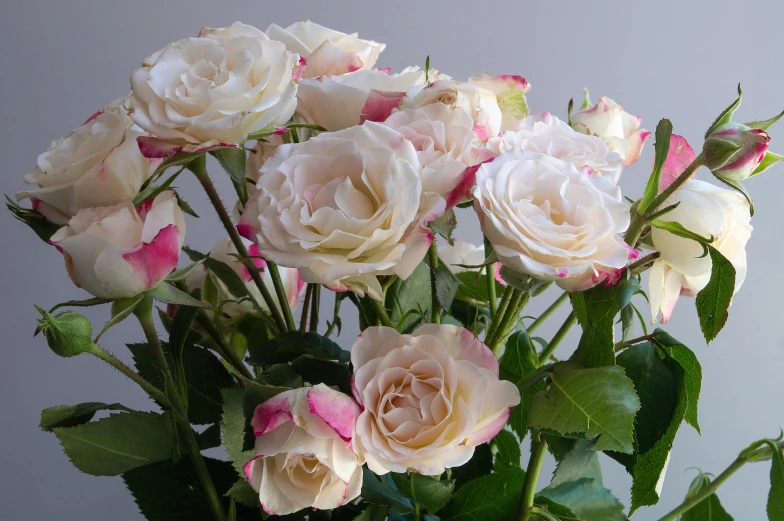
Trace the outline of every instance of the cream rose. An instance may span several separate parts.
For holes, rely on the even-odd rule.
[[[111,207],[81,209],[69,222],[68,226],[61,228],[49,240],[63,253],[68,274],[74,283],[96,297],[114,299],[131,297],[153,288],[162,282],[176,266],[185,234],[184,216],[178,205],[174,192],[164,192],[151,201],[144,203],[135,209],[130,201]]]
[[[666,205],[680,203],[678,207],[663,216],[662,220],[678,222],[687,229],[704,237],[714,236],[713,246],[732,263],[736,270],[735,293],[739,290],[745,279],[747,268],[745,246],[750,237],[752,229],[748,202],[742,195],[733,190],[724,189],[702,181],[692,179],[687,181],[667,199]],[[667,322],[680,295],[694,296],[706,286],[710,278],[712,263],[710,256],[703,256],[703,248],[695,241],[674,235],[664,230],[653,228],[651,235],[654,248],[662,254],[652,267],[649,279],[649,294],[653,321],[662,313],[661,323]]]
[[[293,23],[285,29],[275,24],[270,25],[265,34],[271,39],[283,42],[288,49],[306,60],[306,64],[302,77],[307,79],[322,76],[333,76],[361,70],[371,69],[386,46],[384,44],[358,38],[357,33],[347,34],[330,29],[309,21]]]
[[[410,89],[417,85],[425,85],[425,73],[417,67],[409,67],[397,75],[377,70],[363,70],[343,75],[304,80],[299,83],[297,113],[308,123],[318,125],[329,131],[336,131],[357,125],[368,119],[372,121],[382,121],[399,105],[400,101]]]
[[[629,166],[638,160],[645,141],[651,136],[650,132],[640,128],[641,118],[625,112],[623,108],[611,99],[602,96],[594,106],[571,116],[572,127],[579,132],[600,137],[606,141],[611,150],[618,152],[624,160],[623,165]]]
[[[246,165],[246,178],[254,183],[258,182],[259,174],[260,170],[264,163],[272,157],[279,146],[285,143],[281,135],[274,134],[256,142],[253,147],[248,149]]]
[[[320,384],[313,387],[290,390],[273,397],[256,408],[252,421],[256,441],[255,446],[256,457],[245,465],[245,475],[250,484],[258,493],[263,510],[269,515],[285,515],[307,508],[327,510],[343,505],[356,498],[360,493],[363,471],[352,444],[359,407],[350,397]]]
[[[539,115],[529,116],[519,123],[517,131],[510,131],[488,141],[487,148],[493,156],[516,148],[531,152],[546,154],[572,164],[589,175],[598,174],[617,184],[623,169],[623,159],[617,152],[611,151],[602,138],[577,132],[564,122],[549,113],[544,113]]]
[[[483,264],[486,258],[484,247],[475,245],[464,241],[455,240],[453,245],[449,245],[448,243],[438,244],[438,251],[440,259],[446,264],[453,273],[459,273],[467,271],[468,269],[457,265],[461,264],[472,266],[478,266]]]
[[[334,290],[351,290],[381,300],[382,292],[376,276],[394,274],[406,279],[423,258],[432,240],[425,223],[444,212],[446,205],[445,196],[424,190],[420,165],[414,146],[401,134],[381,124],[367,123],[334,133],[323,133],[303,143],[280,146],[274,157],[263,165],[256,192],[246,205],[238,228],[241,234],[257,243],[264,257],[283,266],[300,268],[300,275],[305,281],[323,284]]]
[[[528,116],[530,111],[527,105],[525,94],[530,91],[531,86],[524,78],[518,75],[493,75],[485,72],[484,74],[469,78],[469,82],[493,92],[496,96],[498,104],[502,114],[501,131],[517,130],[521,121]]]
[[[566,291],[581,291],[594,286],[604,280],[612,282],[628,260],[629,249],[618,235],[627,229],[630,221],[629,208],[622,199],[620,189],[602,176],[587,176],[572,164],[550,156],[514,149],[479,167],[474,190],[474,205],[483,230],[503,265],[541,280],[552,280]]]
[[[499,135],[503,117],[496,95],[491,91],[476,84],[468,82],[461,82],[449,79],[439,79],[428,86],[411,90],[401,102],[400,108],[418,108],[435,103],[440,103],[465,110],[473,119],[473,127],[476,141],[483,142]]]
[[[295,111],[297,85],[292,75],[300,57],[288,51],[283,43],[270,40],[261,30],[236,22],[228,28],[219,29],[203,28],[198,38],[189,38],[170,44],[144,60],[141,68],[135,70],[131,77],[132,93],[127,103],[132,118],[142,128],[160,138],[184,145],[204,145],[222,143],[243,144],[250,133],[285,124]]]
[[[238,251],[229,238],[218,241],[209,252],[209,257],[224,263],[230,267],[244,282],[249,292],[264,309],[268,309],[259,289],[252,280],[250,272],[236,256]],[[254,305],[242,295],[233,295],[220,279],[214,276],[212,280],[217,290],[217,296],[218,306],[233,319],[255,312]],[[292,310],[296,308],[301,294],[305,284],[299,277],[297,269],[286,268],[280,267],[279,271],[284,288],[288,304]],[[188,289],[202,288],[209,271],[205,265],[201,269],[193,270],[185,280]],[[242,239],[245,246],[257,267],[264,269],[266,265],[256,245],[247,239]],[[273,297],[279,309],[280,307],[271,277],[266,270],[260,276]]]
[[[498,379],[498,361],[491,351],[469,331],[458,326],[426,324],[409,335],[403,335],[389,327],[371,327],[363,331],[350,352],[354,371],[352,383],[356,399],[364,407],[357,421],[355,442],[358,451],[372,471],[379,474],[412,470],[427,475],[439,475],[447,468],[459,466],[470,460],[476,446],[492,439],[505,425],[511,408],[520,402],[520,395],[515,385]]]
[[[159,161],[147,159],[142,155],[136,142],[136,137],[145,135],[133,122],[123,107],[123,100],[118,100],[103,108],[91,117],[81,126],[62,138],[54,140],[46,151],[38,157],[36,169],[23,177],[26,183],[38,185],[38,189],[16,193],[17,199],[32,198],[35,206],[46,208],[41,212],[57,224],[64,224],[81,209],[87,208],[111,206],[134,198],[142,185],[153,172]]]

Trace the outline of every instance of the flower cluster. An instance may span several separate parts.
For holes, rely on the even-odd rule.
[[[307,22],[262,30],[238,23],[174,42],[146,58],[131,76],[131,94],[102,108],[69,135],[52,142],[23,181],[37,187],[16,194],[33,208],[8,207],[62,254],[69,278],[93,297],[64,306],[113,304],[106,330],[133,313],[140,321],[147,344],[130,344],[136,367],[132,370],[100,346],[88,321],[74,312],[41,311],[40,329],[56,354],[94,354],[139,384],[164,412],[137,414],[124,407],[93,403],[45,411],[41,426],[56,433],[77,468],[99,475],[123,474],[145,515],[158,519],[134,485],[160,472],[203,500],[218,521],[237,518],[237,504],[283,516],[310,509],[342,509],[344,519],[432,519],[444,507],[455,520],[477,486],[496,488],[503,501],[477,504],[475,518],[511,519],[507,486],[520,496],[518,515],[581,517],[595,497],[568,504],[576,483],[598,487],[592,478],[557,471],[552,485],[535,496],[536,481],[521,478],[519,443],[532,432],[531,476],[536,476],[548,442],[559,457],[584,460],[601,450],[646,465],[642,474],[633,465],[632,509],[658,501],[676,428],[684,420],[695,426],[700,370],[694,353],[660,329],[635,338],[635,303],[647,269],[651,323],[669,321],[679,296],[695,296],[702,332],[710,342],[723,327],[732,298],[745,280],[753,204],[741,182],[784,159],[768,150],[768,128],[781,117],[745,124],[731,121],[741,96],[709,128],[700,154],[663,119],[656,130],[655,157],[645,192],[637,201],[623,196],[618,182],[639,159],[650,133],[615,101],[603,96],[560,118],[549,112],[531,113],[527,98],[532,86],[520,74],[478,74],[462,82],[426,65],[396,72],[375,67],[386,45]],[[186,214],[197,216],[171,185],[186,169],[198,179],[227,232],[206,255],[186,247]],[[340,308],[347,300],[356,307],[361,333],[348,352],[328,338],[341,330]],[[207,170],[207,158],[215,158],[229,175],[238,196],[231,212],[224,206]],[[567,300],[573,310],[550,342],[529,335]],[[562,294],[538,319],[525,323],[524,306],[550,287]],[[477,218],[484,237],[481,245],[452,240],[458,218]],[[555,349],[577,321],[585,330],[568,361],[554,360]],[[334,316],[320,333],[321,288],[334,291]],[[215,447],[217,427],[231,462],[205,461],[200,449]],[[165,305],[159,317],[170,336],[167,343],[159,341],[151,312],[153,300]],[[728,188],[693,178],[704,165]],[[221,482],[233,465],[243,478],[229,488]],[[117,457],[103,458],[88,448],[97,440]],[[116,412],[96,422],[89,421],[103,407]],[[197,471],[180,474],[185,455]],[[183,251],[193,262],[177,268]],[[190,425],[211,425],[198,435]],[[197,477],[205,497],[194,493]],[[659,387],[649,389],[648,372]]]

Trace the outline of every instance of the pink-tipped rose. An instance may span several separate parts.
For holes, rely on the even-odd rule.
[[[579,132],[600,137],[606,141],[611,150],[618,152],[624,159],[623,166],[629,166],[638,160],[645,142],[650,136],[650,132],[640,128],[641,118],[630,114],[624,111],[623,107],[608,97],[600,97],[595,105],[576,114],[571,117],[572,127]]]
[[[730,122],[718,127],[706,138],[703,149],[705,164],[716,175],[722,178],[734,181],[741,181],[751,176],[763,160],[768,150],[770,137],[766,131],[756,128],[751,128],[741,123]]]
[[[256,408],[252,422],[256,438],[255,447],[256,457],[245,465],[245,475],[253,489],[258,492],[261,505],[266,513],[272,515],[285,515],[307,508],[327,510],[339,507],[356,498],[360,492],[363,474],[361,464],[352,447],[355,425],[360,408],[350,397],[320,384],[314,387],[294,389],[277,395]]]
[[[110,207],[82,209],[67,224],[52,236],[51,241],[63,253],[68,273],[74,283],[96,297],[114,299],[131,297],[153,288],[162,282],[176,266],[185,234],[184,216],[178,205],[174,192],[164,192],[149,203],[145,203],[137,209],[129,202]]]

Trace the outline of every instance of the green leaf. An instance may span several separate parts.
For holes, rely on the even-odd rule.
[[[653,332],[655,341],[658,344],[664,349],[668,356],[674,363],[678,364],[683,372],[684,388],[686,394],[688,398],[688,402],[685,414],[685,421],[689,424],[699,433],[700,429],[698,421],[698,404],[701,388],[702,372],[700,364],[695,354],[687,347],[661,329],[658,328]]]
[[[546,510],[551,514],[560,518],[561,517],[577,519],[577,514],[568,507],[551,500],[545,496],[537,495],[534,499],[534,505],[535,505]],[[538,521],[542,519],[541,516],[537,517],[532,518]]]
[[[765,154],[764,158],[750,176],[754,176],[763,172],[782,161],[784,161],[784,156],[767,151]]]
[[[530,428],[547,430],[567,437],[586,438],[597,437],[595,451],[614,450],[625,453],[633,453],[633,425],[635,413],[640,409],[640,403],[632,383],[626,376],[623,369],[617,366],[599,367],[600,368],[566,370],[554,372],[550,378],[550,386],[547,390],[537,393],[530,410]]]
[[[48,220],[41,214],[34,210],[21,207],[6,195],[6,206],[16,219],[25,224],[33,230],[40,239],[49,244],[50,239],[62,226],[53,223]]]
[[[53,429],[70,461],[82,472],[98,476],[114,476],[135,468],[159,461],[171,458],[173,442],[172,436],[165,423],[162,416],[150,414],[117,413],[97,421],[71,427],[57,427]]]
[[[242,148],[232,148],[222,148],[212,151],[211,155],[216,158],[221,166],[227,173],[231,179],[242,201],[247,201],[246,160],[246,151]]]
[[[197,437],[197,442],[201,450],[206,450],[212,448],[218,447],[221,445],[220,434],[220,424],[213,424],[196,435]]]
[[[714,237],[704,237],[687,229],[679,223],[674,221],[664,221],[655,219],[650,221],[651,226],[661,229],[680,237],[696,241],[705,248],[708,244],[712,244],[714,241]]]
[[[415,503],[423,507],[430,513],[435,513],[445,506],[451,497],[455,484],[455,480],[437,480],[432,477],[413,472],[406,474],[391,474],[399,492],[409,498]]]
[[[125,299],[114,301],[112,308],[112,316],[110,320],[106,322],[104,326],[94,340],[96,344],[102,336],[111,328],[124,320],[132,314],[136,307],[143,299],[145,295],[141,294],[136,296]]]
[[[389,311],[390,318],[394,324],[398,325],[398,329],[403,332],[413,331],[422,321],[421,314],[430,309],[432,305],[432,296],[430,282],[430,269],[424,262],[419,264],[408,278],[404,280],[398,278],[388,288],[385,300],[385,306]]]
[[[440,306],[444,309],[449,309],[455,297],[459,287],[459,281],[443,263],[439,263],[438,269],[435,274],[436,290],[436,297]]]
[[[706,132],[704,137],[707,138],[717,127],[730,122],[734,113],[741,104],[742,96],[741,84],[738,84],[738,98],[723,111],[712,124]]]
[[[593,479],[584,478],[577,481],[565,483],[556,487],[547,487],[541,491],[539,495],[549,499],[572,510],[581,521],[626,521],[626,517],[623,512],[623,505],[614,497],[610,491],[597,484]]]
[[[244,465],[254,457],[254,450],[244,450],[246,428],[248,424],[243,407],[243,401],[244,389],[223,389],[221,392],[223,404],[223,411],[221,423],[221,439],[231,462],[238,475],[244,479]]]
[[[408,512],[413,510],[413,505],[410,500],[399,492],[393,487],[386,484],[370,470],[363,468],[363,482],[361,494],[364,499],[372,503],[390,506],[402,512]]]
[[[493,438],[491,445],[496,449],[494,467],[495,471],[510,467],[521,467],[521,444],[517,439],[514,433],[506,430],[502,430]]]
[[[572,448],[559,459],[549,487],[553,488],[565,483],[576,481],[583,478],[592,478],[599,484],[601,484],[601,469],[597,453],[594,449],[595,444],[593,440],[573,440]]]
[[[186,293],[176,288],[167,282],[164,282],[145,293],[159,302],[176,305],[210,309],[210,307],[207,303],[195,299]]]
[[[743,124],[749,127],[763,130],[767,130],[776,123],[784,116],[784,112],[782,112],[777,115],[767,120],[755,121],[749,122]]]
[[[450,245],[454,245],[454,241],[452,235],[457,225],[457,219],[454,210],[451,209],[446,212],[434,220],[428,223],[428,227],[435,233],[442,236]]]
[[[475,479],[462,486],[453,496],[440,515],[442,521],[507,521],[514,518],[517,504],[525,477],[525,471],[519,468],[512,467],[495,473]]]
[[[240,479],[234,483],[230,489],[226,492],[226,496],[234,499],[241,504],[251,508],[259,508],[260,504],[259,494],[255,491],[253,489],[245,479]]]
[[[49,311],[49,313],[53,313],[56,310],[63,307],[89,307],[113,302],[113,299],[106,299],[95,297],[83,300],[73,300],[60,303],[52,307]]]
[[[697,294],[696,301],[697,312],[699,317],[701,329],[706,340],[709,344],[716,337],[726,323],[728,316],[728,309],[734,293],[736,272],[734,266],[719,251],[712,247],[708,248],[712,263],[711,275],[708,284]]]
[[[770,474],[770,482],[771,486],[768,497],[767,504],[767,513],[769,521],[784,521],[784,455],[781,448],[778,444],[772,442],[768,444],[772,452],[772,464]]]
[[[250,296],[249,290],[242,279],[228,264],[201,253],[188,247],[184,246],[183,250],[193,261],[202,261],[212,274],[225,284],[228,291],[233,295],[238,298]]]
[[[655,134],[655,157],[653,170],[650,176],[642,198],[640,200],[637,211],[640,215],[644,215],[646,211],[657,195],[658,191],[660,174],[667,157],[669,150],[672,133],[672,124],[670,120],[666,119],[661,119],[657,126]]]
[[[351,375],[347,364],[314,358],[308,355],[303,355],[292,362],[292,367],[310,384],[315,385],[319,383],[323,383],[329,386],[336,386],[344,393],[351,395],[351,389],[350,385]]]
[[[716,494],[712,494],[686,512],[681,516],[680,521],[733,521],[733,519],[725,510]],[[711,481],[708,475],[704,474],[700,474],[692,483],[685,499],[693,497],[702,490],[710,485]]]
[[[475,478],[490,474],[493,469],[493,457],[490,445],[486,443],[475,447],[474,453],[469,461],[458,467],[449,468],[451,475],[450,477],[456,481],[456,489],[458,489]]]
[[[278,336],[262,345],[248,360],[251,365],[262,366],[272,364],[289,362],[302,355],[309,355],[315,358],[333,360],[341,358],[344,354],[344,350],[337,344],[331,340],[317,333],[313,332],[289,331]]]
[[[632,278],[620,281],[609,288],[601,284],[581,293],[574,293],[581,296],[575,307],[575,312],[579,322],[583,325],[583,331],[578,346],[571,359],[587,367],[597,367],[615,365],[614,332],[615,316],[630,302],[632,297],[640,290],[639,280]]]
[[[139,192],[133,200],[133,205],[137,206],[146,201],[154,198],[161,193],[169,189],[174,180],[184,171],[185,167],[181,167],[177,172],[172,175],[163,183],[157,186],[148,185],[144,187],[144,189]]]
[[[47,408],[42,411],[39,427],[44,431],[52,432],[54,428],[63,427],[71,427],[89,422],[94,416],[96,412],[103,410],[127,410],[126,408],[117,403],[113,404],[108,404],[97,402],[88,402],[69,406],[64,405]]]
[[[199,260],[190,264],[189,265],[174,271],[166,278],[166,281],[171,282],[178,282],[183,280],[191,273],[197,268],[203,264],[203,260]]]
[[[499,366],[501,377],[518,385],[527,377],[534,374],[537,370],[538,359],[536,357],[536,350],[533,345],[530,337],[526,332],[520,331],[511,335],[507,341],[504,353],[499,360]],[[534,385],[521,391],[521,403],[512,409],[508,422],[513,431],[523,440],[528,430],[528,418],[530,407],[537,392],[544,388],[543,383],[538,382]],[[545,376],[545,372],[541,370],[541,378]]]

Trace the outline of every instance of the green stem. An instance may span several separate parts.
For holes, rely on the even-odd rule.
[[[544,365],[554,353],[560,343],[568,333],[571,328],[576,322],[576,314],[572,311],[568,316],[546,348],[541,352],[539,359],[539,366]]]
[[[494,335],[500,324],[500,322],[508,307],[514,291],[513,286],[506,286],[499,305],[498,306],[495,314],[493,315],[491,324],[486,333],[485,340],[486,344]]]
[[[281,308],[283,312],[287,328],[290,331],[296,330],[296,326],[293,317],[291,309],[289,305],[285,288],[280,277],[277,265],[273,262],[269,260],[266,260],[267,269],[272,279],[274,288]]]
[[[497,309],[497,300],[495,274],[495,263],[485,266],[485,279],[487,290],[488,304],[491,320],[495,317]],[[486,236],[484,239],[484,245],[485,257],[487,258],[492,251],[492,246]]]
[[[428,252],[431,276],[431,297],[432,301],[431,306],[431,322],[437,324],[441,321],[439,304],[437,296],[437,274],[439,266],[439,262],[435,238],[434,236]]]
[[[524,300],[527,301],[528,294],[520,290],[514,289],[508,305],[505,311],[491,337],[486,341],[486,345],[497,355],[504,340],[509,331],[515,322],[519,314],[521,303],[524,305]]]
[[[153,399],[165,406],[171,406],[165,394],[159,389],[138,374],[113,355],[96,344],[92,344],[88,350],[88,352],[107,363],[116,369],[136,383]]]
[[[533,321],[527,329],[528,334],[532,333],[548,318],[569,298],[569,294],[566,292],[562,295],[541,314],[538,318]]]
[[[254,379],[252,374],[242,360],[231,347],[227,345],[221,334],[216,327],[207,314],[206,310],[200,310],[196,318],[197,322],[205,331],[208,335],[215,343],[221,351],[218,353],[226,360],[243,376],[249,379]]]
[[[309,331],[313,332],[317,332],[318,329],[319,319],[320,301],[321,285],[318,284],[314,284],[311,305],[310,322],[309,327]]]
[[[375,308],[376,314],[382,325],[389,327],[394,328],[395,326],[389,317],[382,303],[374,299],[369,299],[372,304]]]
[[[310,301],[312,296],[313,288],[313,284],[308,284],[306,290],[304,299],[302,309],[300,320],[300,326],[299,330],[303,332],[307,331],[308,319],[308,315],[310,308]]]
[[[216,521],[226,521],[226,516],[221,506],[219,498],[199,448],[198,442],[190,425],[182,399],[175,385],[160,341],[155,326],[152,315],[152,300],[148,297],[135,308],[134,313],[138,319],[147,339],[157,366],[163,377],[166,394],[171,404],[174,418],[178,426],[178,430],[188,449],[190,457],[195,469]]]
[[[516,519],[519,521],[526,521],[530,519],[532,514],[531,508],[533,504],[542,464],[546,454],[547,443],[539,432],[533,431],[532,438],[531,453],[526,471],[525,479],[518,504]]]
[[[283,318],[273,297],[264,283],[239,234],[206,170],[205,161],[203,155],[201,160],[194,160],[189,167],[194,173],[204,189],[237,251],[255,283],[259,289],[272,317],[280,331],[290,330]],[[283,299],[280,304],[281,307],[288,307],[287,300]],[[259,312],[264,314],[264,310],[258,308]],[[268,262],[268,267],[272,264]]]
[[[414,499],[414,521],[420,521],[420,506],[418,502]],[[413,480],[409,472],[409,490],[412,498],[417,498],[416,497]]]

